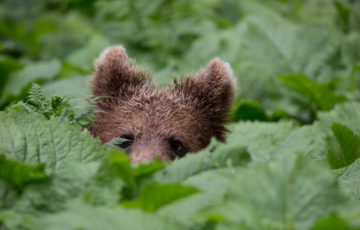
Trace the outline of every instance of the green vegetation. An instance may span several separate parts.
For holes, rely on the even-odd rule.
[[[72,230],[79,229],[167,229],[212,230],[234,229],[301,230],[360,229],[360,90],[360,2],[351,0],[237,0],[165,1],[57,0],[41,1],[4,0],[0,5],[0,230],[21,229],[29,230],[46,229]],[[113,141],[104,146],[83,127],[91,124],[91,119],[97,111],[91,109],[96,100],[86,103],[87,88],[86,83],[93,70],[93,61],[106,46],[123,43],[130,56],[135,58],[141,68],[149,68],[153,71],[154,79],[160,86],[171,82],[173,73],[191,72],[206,64],[215,55],[230,63],[238,80],[239,94],[232,111],[232,122],[227,126],[231,131],[225,144],[213,140],[206,149],[173,162],[130,163],[126,154],[113,148]]]

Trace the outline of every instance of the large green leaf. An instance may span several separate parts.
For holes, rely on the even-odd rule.
[[[28,184],[20,195],[16,196],[19,193],[7,184],[0,184],[0,199],[5,201],[3,209],[8,210],[9,209],[23,214],[30,213],[33,215],[42,215],[46,213],[59,211],[64,209],[67,201],[83,195],[84,191],[88,191],[87,188],[91,189],[93,183],[98,177],[98,173],[99,163],[94,162],[85,165],[77,164],[68,165],[65,169],[58,171],[47,180],[42,182],[32,183]],[[97,204],[98,203],[105,203],[96,193],[91,200],[87,197],[86,201]],[[114,196],[113,193],[117,194],[117,190],[113,189],[108,200]],[[104,191],[112,189],[112,183],[110,183],[108,187],[102,190]],[[116,179],[116,177],[112,177],[116,183],[121,183],[121,181]],[[108,177],[104,176],[100,179],[107,181]],[[12,202],[8,202],[9,197],[13,197]],[[118,196],[116,200],[119,200],[119,194]]]
[[[351,165],[354,161],[360,157],[360,141],[359,137],[354,134],[350,129],[345,126],[338,123],[333,123],[331,127],[335,137],[330,139],[329,140],[329,158],[328,158],[331,168],[336,169],[344,167]]]
[[[329,148],[327,140],[333,134],[331,127],[333,123],[338,123],[344,125],[356,134],[359,135],[360,129],[358,122],[360,115],[358,112],[360,108],[360,104],[352,102],[353,103],[345,103],[336,105],[333,110],[326,112],[318,112],[318,120],[312,125],[308,125],[295,129],[291,132],[289,134],[284,141],[271,151],[271,155],[281,155],[287,152],[294,152],[308,157],[313,159],[320,160],[327,164],[328,160],[328,150]]]
[[[228,138],[226,142],[246,146],[253,160],[267,160],[272,157],[271,152],[279,145],[288,137],[289,133],[297,127],[295,123],[291,121],[281,121],[277,123],[267,122],[239,122],[239,123],[230,125],[229,128],[232,133]]]
[[[95,140],[87,130],[82,130],[78,125],[73,125],[66,121],[62,122],[57,119],[46,120],[46,118],[32,114],[14,112],[13,110],[8,113],[0,112],[0,148],[8,150],[7,158],[15,160],[32,165],[41,163],[45,163],[45,172],[50,173],[63,169],[69,164],[78,163],[86,164],[102,158],[106,153],[106,147],[102,145],[99,139]]]
[[[330,83],[321,83],[314,81],[310,80],[309,78],[302,74],[291,74],[279,76],[279,79],[285,84],[306,97],[310,100],[310,103],[315,103],[319,110],[328,110],[336,104],[347,100],[345,96],[339,96],[335,95]]]
[[[150,175],[154,172],[165,167],[165,164],[162,162],[160,157],[158,157],[152,162],[147,162],[139,164],[134,163],[133,165],[132,163],[132,169],[134,177],[138,178],[139,179],[146,177]]]
[[[210,228],[209,223],[205,220],[195,217],[205,208],[212,204],[221,203],[227,194],[228,188],[233,182],[234,176],[246,167],[231,167],[214,169],[202,172],[187,178],[182,184],[197,188],[201,192],[171,203],[162,207],[156,212],[160,215],[170,219],[184,224],[190,228],[195,229],[206,229]]]
[[[254,167],[240,171],[230,185],[230,190],[227,197],[222,201],[222,205],[215,204],[210,208],[205,209],[208,218],[221,222],[225,222],[240,229],[298,229],[307,229],[314,224],[316,220],[327,215],[336,210],[337,206],[344,202],[344,198],[340,193],[335,176],[325,167],[315,162],[294,154],[284,154],[268,164],[260,163]]]
[[[90,71],[93,67],[93,63],[94,59],[98,57],[100,52],[104,49],[112,44],[107,38],[99,36],[95,36],[90,39],[90,41],[82,48],[77,50],[69,55],[66,60],[72,65],[79,68],[83,70]]]
[[[140,192],[139,199],[135,204],[141,208],[146,211],[154,211],[158,209],[163,206],[175,201],[194,194],[198,192],[198,190],[192,187],[180,185],[181,184],[167,184],[151,183],[147,183]]]
[[[292,152],[305,156],[312,159],[319,160],[323,162],[327,162],[327,154],[328,154],[327,150],[328,146],[326,140],[327,135],[323,132],[317,129],[312,126],[307,125],[296,129],[289,133],[287,137],[275,148],[271,150],[271,155],[275,156],[276,155],[282,155],[287,153]]]
[[[176,160],[171,164],[167,166],[163,169],[155,172],[154,177],[155,181],[164,183],[165,182],[181,182],[197,174],[208,170],[212,170],[218,168],[223,168],[242,165],[242,166],[247,165],[250,161],[250,157],[246,149],[241,145],[235,143],[226,145],[219,143],[213,140],[206,149],[194,154],[188,154],[180,160]]]
[[[61,62],[57,59],[52,59],[47,61],[41,61],[33,63],[26,65],[21,69],[11,74],[5,87],[0,96],[0,104],[4,103],[10,95],[11,96],[16,97],[20,95],[25,87],[29,86],[30,83],[39,80],[52,80],[57,74],[61,68]]]
[[[320,130],[328,135],[332,135],[331,125],[334,123],[339,123],[346,126],[352,130],[356,135],[360,136],[360,123],[358,122],[360,118],[360,103],[356,102],[345,102],[347,103],[337,104],[334,109],[328,112],[318,112],[318,121],[315,122],[314,127],[315,128]]]
[[[5,193],[0,195],[0,198],[4,203],[3,209],[9,209],[20,214],[30,213],[33,215],[42,215],[51,212],[57,212],[65,209],[67,201],[79,198],[88,203],[94,205],[113,205],[117,204],[121,197],[121,189],[126,185],[116,174],[111,166],[108,158],[104,158],[99,162],[93,162],[85,164],[77,163],[70,164],[61,170],[56,171],[48,180],[37,183],[29,183],[18,197],[16,191],[8,184],[2,184],[0,179],[0,191]]]
[[[247,98],[259,100],[266,109],[285,109],[286,112],[293,115],[300,112],[300,108],[296,108],[289,100],[290,90],[284,88],[276,78],[280,75],[294,73],[302,73],[314,80],[323,81],[330,81],[334,76],[330,68],[326,63],[328,58],[336,51],[336,47],[328,41],[326,32],[308,27],[303,27],[290,23],[279,17],[271,16],[260,16],[250,16],[245,22],[247,27],[247,31],[243,36],[241,41],[243,45],[239,51],[239,59],[235,65],[233,65],[235,72],[238,77],[241,84],[241,91]],[[311,53],[311,58],[307,55]]]
[[[239,103],[235,105],[231,113],[232,115],[232,120],[235,122],[242,120],[246,120],[255,121],[255,120],[262,121],[269,121],[269,119],[263,108],[259,103],[260,102],[250,100],[246,100],[244,101]]]
[[[313,230],[355,230],[360,230],[360,228],[358,227],[353,227],[348,224],[342,219],[336,215],[332,214],[330,216],[320,220],[310,229]]]
[[[90,92],[90,91],[87,86],[87,81],[88,83],[89,77],[87,76],[78,76],[70,78],[56,80],[42,85],[42,91],[45,96],[50,97],[54,94],[59,94],[65,96],[74,97],[71,100],[72,103],[77,103],[75,104],[81,106],[85,104],[86,104],[86,97]]]
[[[21,66],[15,59],[8,57],[4,56],[6,57],[0,57],[0,72],[1,76],[0,81],[0,90],[1,93],[3,91],[3,89],[7,82],[10,74],[11,74],[11,72],[15,71],[21,67]],[[1,96],[1,94],[0,92],[0,96]]]
[[[117,173],[114,169],[110,159],[110,154],[108,154],[108,157],[103,159],[97,171],[93,176],[85,189],[78,192],[82,192],[81,196],[83,201],[85,201],[90,204],[97,205],[113,205],[118,203],[121,198],[121,189],[127,185],[123,180],[121,180]]]
[[[353,197],[359,200],[360,196],[360,159],[357,159],[346,171],[340,178],[340,184],[342,189],[343,189]]]
[[[101,229],[106,230],[121,229],[144,230],[151,229],[162,230],[160,229],[166,230],[170,229],[174,230],[187,229],[182,226],[164,219],[153,213],[146,213],[140,210],[133,210],[125,209],[119,206],[111,208],[99,207],[94,207],[86,205],[77,201],[74,201],[70,203],[69,202],[67,210],[61,213],[47,216],[39,218],[38,229],[59,230],[69,230],[78,229],[97,230]]]
[[[42,164],[31,166],[15,161],[8,160],[2,155],[0,155],[0,178],[5,180],[16,186],[22,187],[27,183],[31,182],[32,181],[43,180],[47,178],[47,177],[44,172],[44,164]]]
[[[130,165],[130,161],[128,157],[125,153],[112,149],[110,149],[109,152],[109,156],[110,166],[114,171],[117,175],[119,177],[130,187],[133,188],[134,186],[134,176]]]

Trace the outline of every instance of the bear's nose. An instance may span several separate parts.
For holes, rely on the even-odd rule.
[[[129,156],[131,162],[143,162],[154,161],[159,155],[162,160],[163,161],[167,161],[171,160],[165,148],[158,144],[149,142],[142,142],[138,143],[134,143],[130,151],[128,152]]]

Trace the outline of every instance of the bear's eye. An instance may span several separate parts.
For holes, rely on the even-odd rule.
[[[181,141],[175,140],[171,140],[170,142],[170,146],[172,150],[176,155],[178,157],[182,157],[187,153],[187,149],[184,146]]]
[[[118,137],[122,139],[120,143],[117,144],[119,147],[124,149],[132,145],[134,141],[134,137],[130,135],[122,135]]]

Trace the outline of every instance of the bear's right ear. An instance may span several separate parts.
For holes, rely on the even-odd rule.
[[[233,75],[233,72],[229,64],[218,58],[213,58],[205,69],[201,69],[193,76],[187,76],[182,79],[181,83],[177,83],[176,79],[174,79],[175,83],[175,90],[179,90],[189,98],[193,98],[196,103],[196,109],[200,112],[210,121],[211,127],[211,135],[216,136],[218,140],[224,141],[226,129],[223,125],[225,123],[229,120],[229,111],[236,96],[236,79]]]
[[[117,98],[120,97],[129,97],[139,88],[145,85],[150,83],[149,73],[141,70],[137,68],[134,61],[128,58],[124,48],[120,45],[110,47],[106,48],[95,62],[95,72],[92,77],[90,81],[90,85],[94,97],[101,96],[109,96]]]

